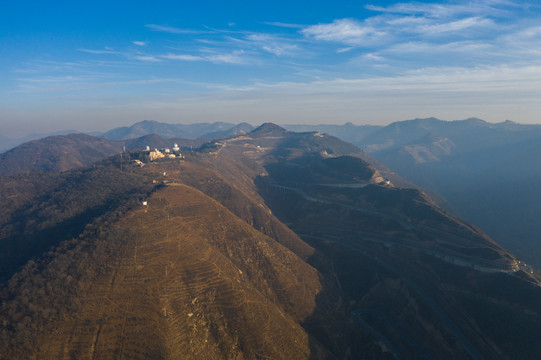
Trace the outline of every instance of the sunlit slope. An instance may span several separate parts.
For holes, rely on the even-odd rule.
[[[299,323],[313,311],[320,286],[316,271],[274,240],[253,229],[218,203],[202,193],[185,185],[172,185],[157,192],[148,199],[148,205],[133,211],[111,226],[126,238],[118,256],[104,268],[100,275],[80,286],[77,309],[66,313],[59,319],[46,325],[43,333],[27,351],[13,350],[13,358],[36,355],[40,358],[71,359],[124,358],[128,359],[169,358],[195,359],[244,358],[309,358],[308,336]]]

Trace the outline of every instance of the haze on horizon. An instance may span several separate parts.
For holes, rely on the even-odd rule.
[[[73,129],[85,131],[105,130],[147,119],[173,123],[188,123],[221,121],[259,123],[270,121],[280,124],[295,123],[383,124],[411,118],[433,116],[447,120],[478,117],[491,122],[511,120],[523,123],[540,123],[541,103],[541,5],[534,1],[495,0],[475,1],[450,1],[295,2],[277,1],[267,5],[249,1],[184,3],[172,1],[146,2],[113,2],[95,1],[91,3],[26,1],[5,3],[0,17],[0,136],[18,136],[33,132]]]

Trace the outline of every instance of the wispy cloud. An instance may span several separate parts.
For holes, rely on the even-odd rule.
[[[385,50],[386,53],[408,54],[430,54],[434,56],[444,54],[455,53],[468,54],[473,57],[479,55],[480,53],[487,54],[488,51],[494,50],[494,46],[483,42],[469,41],[463,41],[444,43],[440,44],[436,43],[424,42],[420,41],[418,42],[406,42],[395,45]]]
[[[64,76],[62,77],[26,78],[24,79],[18,79],[23,82],[17,91],[19,93],[61,93],[75,91],[82,91],[100,88],[115,87],[135,85],[148,85],[173,82],[186,82],[180,78],[165,78],[147,79],[124,81],[98,81],[90,77],[74,77]]]
[[[113,54],[117,55],[122,53],[117,51],[111,50],[106,49],[104,50],[100,50],[92,49],[80,48],[79,51],[94,54]]]
[[[409,3],[398,3],[386,7],[374,5],[367,5],[366,8],[376,12],[382,12],[398,14],[415,15],[421,14],[433,18],[442,18],[471,14],[487,16],[489,15],[502,14],[504,11],[497,5],[509,5],[513,3],[507,1],[477,1],[459,2],[452,4],[430,3],[413,2]]]
[[[279,37],[274,35],[268,34],[257,33],[255,34],[251,34],[246,37],[246,40],[257,47],[269,53],[271,53],[277,56],[289,56],[294,55],[299,52],[300,49],[298,44],[294,43],[290,40]]]
[[[470,17],[467,18],[449,22],[426,25],[422,25],[416,28],[417,31],[428,34],[462,31],[468,28],[475,27],[482,27],[491,26],[494,24],[492,20],[480,17]]]
[[[247,63],[247,59],[243,56],[244,52],[242,51],[233,51],[235,52],[224,54],[217,54],[205,56],[207,60],[213,63],[238,64],[245,64]]]
[[[335,51],[338,53],[343,53],[348,52],[354,49],[354,47],[347,47],[343,48],[340,48]]]
[[[531,48],[537,47],[541,42],[541,26],[534,26],[521,29],[515,32],[504,35],[502,40],[506,41],[507,45],[513,46],[527,46]]]
[[[244,51],[236,51],[229,53],[213,53],[197,55],[185,54],[172,54],[160,55],[159,58],[167,59],[170,60],[187,61],[191,62],[198,61],[208,62],[218,64],[246,64],[248,60],[244,55]]]
[[[162,58],[171,60],[190,61],[202,61],[206,60],[203,57],[199,56],[184,54],[167,54],[161,56]]]
[[[541,53],[541,26],[532,26],[515,32],[503,35],[502,37],[498,39],[501,43],[501,46],[507,50],[507,55],[514,55],[521,58],[523,60],[528,60],[533,59],[538,60]]]
[[[265,22],[265,24],[278,27],[289,28],[294,28],[301,29],[306,26],[304,26],[299,24],[295,24],[279,22]]]
[[[168,33],[177,34],[198,34],[209,33],[212,31],[203,31],[197,30],[183,29],[174,27],[158,25],[154,24],[147,24],[146,27],[154,31],[164,32]]]
[[[145,46],[149,43],[145,41],[132,41],[133,44],[139,46]]]
[[[332,22],[333,23],[313,25],[305,28],[300,32],[310,38],[353,45],[366,45],[384,36],[385,32],[376,29],[370,26],[365,25],[353,19],[339,19]]]
[[[362,58],[366,60],[373,61],[378,61],[378,62],[386,60],[385,59],[385,58],[377,54],[373,53],[369,53],[362,55]]]
[[[138,55],[134,56],[134,59],[141,61],[148,62],[158,62],[162,61],[162,60],[154,56],[148,55]]]
[[[64,75],[66,76],[49,76],[34,78],[18,78],[17,80],[25,83],[36,84],[42,84],[63,83],[71,83],[76,81],[80,81],[83,79],[80,77],[76,77],[68,75]]]

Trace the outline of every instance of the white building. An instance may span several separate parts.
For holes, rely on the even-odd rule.
[[[156,160],[157,159],[165,157],[163,156],[165,155],[158,150],[156,148],[155,150],[150,152],[149,155],[150,161]]]

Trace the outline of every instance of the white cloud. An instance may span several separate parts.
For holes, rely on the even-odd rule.
[[[80,48],[82,49],[77,49],[80,51],[93,54],[121,54],[120,52],[112,50],[99,50]]]
[[[154,31],[165,32],[175,34],[193,34],[210,33],[210,31],[201,31],[185,29],[177,28],[176,27],[164,26],[153,24],[147,24],[146,27]]]
[[[329,24],[320,24],[307,27],[300,32],[304,35],[319,40],[335,42],[351,45],[365,45],[384,36],[386,32],[379,31],[373,27],[364,25],[355,20],[349,19],[338,19]]]
[[[463,19],[444,23],[427,25],[423,25],[416,28],[416,32],[417,31],[427,34],[431,34],[447,32],[454,32],[463,30],[472,27],[480,27],[489,26],[494,24],[492,20],[484,18],[478,17],[471,17]]]
[[[534,27],[529,27],[507,35],[505,36],[505,40],[509,42],[510,44],[515,43],[519,43],[521,44],[526,43],[531,45],[533,41],[541,41],[541,26],[532,26]]]
[[[159,58],[167,59],[171,60],[190,61],[198,61],[209,62],[217,64],[247,64],[247,59],[243,56],[245,52],[241,51],[234,51],[230,53],[210,53],[201,55],[181,54],[172,54],[160,55]]]
[[[205,60],[203,57],[199,56],[184,54],[166,54],[168,55],[163,55],[160,57],[167,59],[173,60],[190,61],[200,61]]]
[[[139,46],[146,46],[148,43],[149,42],[141,41],[132,41],[133,44]]]
[[[492,55],[487,53],[490,52],[496,51],[493,45],[484,42],[468,41],[461,41],[445,43],[440,44],[436,43],[417,41],[410,42],[407,42],[394,45],[385,50],[386,53],[403,54],[417,54],[420,56],[424,56],[425,54],[429,54],[433,56],[440,56],[445,54],[454,53],[469,54],[470,57],[481,55]]]
[[[532,60],[538,62],[539,57],[541,54],[541,26],[536,26],[532,27],[529,27],[503,36],[498,39],[503,50],[504,48],[507,56],[512,56],[523,61],[527,60],[532,61]]]
[[[144,55],[138,55],[133,57],[135,58],[135,59],[146,62],[159,62],[162,60],[154,56]]]
[[[221,63],[232,64],[244,64],[248,61],[242,56],[244,52],[242,51],[234,51],[234,52],[226,54],[221,54],[209,55],[205,57],[207,60],[213,63],[217,64]]]
[[[292,43],[289,39],[284,39],[274,35],[257,33],[258,34],[251,34],[246,37],[249,45],[253,45],[269,53],[271,53],[277,56],[291,56],[297,54],[300,50],[299,45]]]
[[[391,5],[387,7],[372,5],[367,5],[366,8],[376,12],[382,12],[398,14],[406,14],[410,15],[421,14],[434,18],[445,18],[468,14],[480,15],[485,16],[499,14],[501,14],[505,11],[497,7],[500,5],[508,6],[513,4],[507,1],[494,1],[486,0],[484,1],[472,1],[454,4],[447,4],[425,3],[416,2],[406,3],[399,3]]]
[[[362,55],[362,58],[366,60],[373,61],[382,61],[386,60],[385,58],[377,54],[372,53],[369,53]]]
[[[355,48],[353,47],[347,47],[343,48],[340,48],[335,51],[338,53],[343,53],[351,51],[351,50]]]
[[[296,28],[301,29],[305,26],[299,24],[295,24],[279,22],[265,22],[265,24],[278,27],[291,28]]]
[[[43,84],[64,83],[72,83],[77,81],[81,81],[83,79],[80,77],[75,77],[70,75],[67,75],[63,76],[50,76],[35,78],[18,78],[17,80],[25,83],[34,84]]]
[[[397,17],[393,16],[394,17],[388,17],[384,20],[387,25],[409,28],[407,27],[416,27],[422,25],[429,24],[427,23],[432,23],[432,20],[425,17],[419,16],[401,16]]]
[[[23,83],[19,87],[18,93],[57,93],[55,94],[69,93],[75,91],[86,91],[95,89],[124,86],[129,85],[148,85],[169,82],[185,82],[181,79],[177,78],[169,78],[151,79],[124,81],[102,81],[105,79],[97,79],[91,76],[82,77],[61,76],[63,77],[24,78],[17,79]]]

